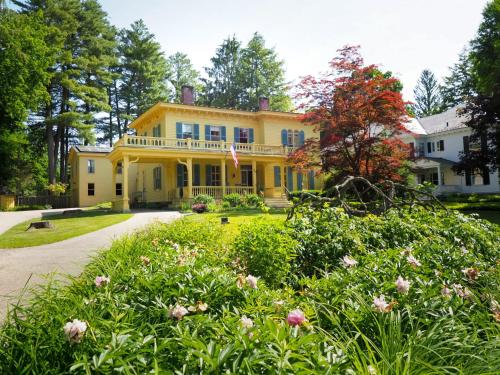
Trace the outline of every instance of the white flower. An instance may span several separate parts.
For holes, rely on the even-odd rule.
[[[386,296],[382,295],[379,297],[374,297],[373,304],[374,302],[375,309],[379,312],[386,312],[390,311],[390,305],[385,301],[385,297]]]
[[[95,285],[98,287],[102,287],[100,286],[106,285],[110,283],[110,277],[102,276],[96,276],[95,281]]]
[[[408,263],[414,268],[415,268],[422,265],[421,264],[413,255],[409,255],[407,258]]]
[[[342,260],[343,265],[346,267],[353,267],[357,265],[358,263],[354,258],[348,255],[345,255]]]
[[[171,307],[169,311],[169,317],[177,319],[177,320],[181,320],[184,316],[188,314],[188,310],[184,307],[180,305],[176,304],[173,308]]]
[[[64,332],[68,341],[71,343],[80,343],[83,338],[84,335],[87,328],[87,324],[84,322],[77,319],[75,319],[71,322],[67,322],[64,326]]]
[[[258,278],[255,277],[251,275],[248,275],[245,280],[248,284],[250,288],[255,289],[257,289],[257,286]]]
[[[468,288],[464,288],[462,285],[458,284],[453,284],[453,288],[455,292],[459,297],[463,298],[468,299],[472,297],[472,293]]]
[[[249,318],[244,315],[244,316],[241,317],[240,322],[241,326],[244,328],[252,328],[254,325],[253,321]]]
[[[398,292],[404,294],[408,292],[410,285],[409,281],[404,279],[400,276],[399,276],[396,281],[395,284]]]
[[[367,368],[368,374],[372,375],[376,375],[377,373],[376,369],[371,365],[370,364]]]

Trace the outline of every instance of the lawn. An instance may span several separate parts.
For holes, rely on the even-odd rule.
[[[0,235],[0,248],[15,248],[35,246],[57,242],[98,230],[99,229],[122,222],[130,218],[132,214],[113,213],[108,210],[88,210],[68,216],[60,215],[49,216],[43,220],[47,220],[53,224],[54,228],[50,229],[35,229],[26,231],[31,222],[41,221],[40,218],[27,221],[17,225]]]

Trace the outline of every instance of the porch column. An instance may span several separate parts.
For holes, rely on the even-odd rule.
[[[122,174],[123,178],[122,193],[123,198],[122,199],[122,211],[124,212],[128,212],[130,211],[129,202],[128,179],[129,157],[128,155],[123,156]]]
[[[285,191],[285,179],[286,173],[285,164],[283,163],[281,163],[280,168],[281,168],[280,179],[281,188],[280,197],[282,197]]]
[[[221,159],[220,163],[221,175],[222,194],[222,196],[226,195],[226,161],[225,159]]]
[[[192,158],[187,158],[187,165],[188,183],[188,196],[189,198],[193,198],[192,195],[193,177]]]
[[[437,167],[438,181],[438,192],[441,188],[442,183],[441,174],[441,168],[439,163]]]
[[[252,175],[253,189],[253,193],[256,194],[257,194],[257,174],[256,163],[255,159],[253,160],[252,161]]]

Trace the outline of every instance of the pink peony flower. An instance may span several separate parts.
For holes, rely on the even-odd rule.
[[[180,305],[176,304],[173,308],[171,307],[168,314],[170,318],[174,318],[178,320],[182,320],[184,316],[188,314],[188,310],[184,307]]]
[[[476,268],[465,268],[467,269],[463,269],[462,271],[467,278],[472,281],[474,281],[478,278],[480,274],[478,269]]]
[[[102,276],[96,276],[95,281],[96,288],[97,287],[99,287],[104,286],[110,283],[110,277]]]
[[[442,296],[446,297],[450,297],[451,295],[451,291],[445,284],[441,290],[441,292]]]
[[[421,264],[413,255],[409,255],[407,258],[408,263],[414,268],[415,268],[422,265]]]
[[[299,326],[301,325],[306,321],[304,313],[299,309],[295,309],[288,314],[287,319],[287,323],[291,326]]]
[[[248,284],[250,288],[255,289],[257,289],[257,286],[258,278],[255,277],[251,275],[248,275],[245,280]]]
[[[244,328],[248,329],[253,327],[254,325],[253,321],[249,318],[248,319],[245,315],[241,317],[240,322],[241,326]]]
[[[84,336],[85,332],[87,328],[87,324],[84,322],[77,319],[75,319],[71,322],[67,322],[64,326],[63,328],[67,339],[70,343],[80,343]]]
[[[345,267],[353,267],[357,265],[358,263],[355,259],[348,255],[347,255],[343,257],[342,262]]]
[[[380,297],[374,297],[373,304],[374,302],[375,309],[376,311],[381,312],[390,312],[395,304],[397,304],[398,303],[394,301],[390,303],[385,302],[385,297],[384,295],[380,295]]]
[[[188,309],[191,312],[203,312],[207,310],[208,309],[208,305],[207,304],[202,302],[203,301],[197,301],[196,305],[194,306],[189,306]]]
[[[144,265],[149,265],[151,261],[150,260],[148,257],[144,256],[140,256],[140,259]]]
[[[396,281],[395,284],[398,292],[401,293],[405,294],[408,292],[410,285],[409,281],[404,279],[400,276],[399,276]]]

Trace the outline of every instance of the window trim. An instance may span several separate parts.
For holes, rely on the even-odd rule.
[[[95,183],[87,183],[87,196],[95,196]]]
[[[90,174],[95,174],[95,160],[93,159],[87,159],[87,173]]]

